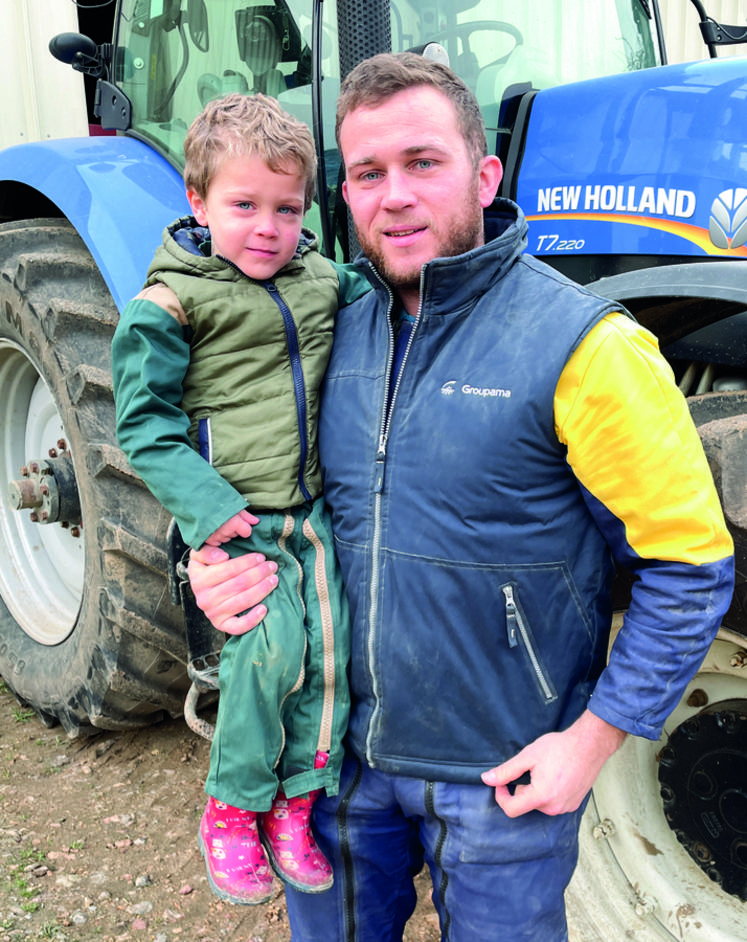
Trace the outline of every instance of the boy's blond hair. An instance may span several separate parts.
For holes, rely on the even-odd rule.
[[[310,208],[315,192],[316,156],[313,138],[309,129],[304,123],[283,110],[275,99],[260,93],[249,95],[233,93],[208,103],[189,128],[184,143],[185,162],[184,179],[187,189],[193,189],[203,200],[206,196],[209,186],[223,160],[230,157],[245,156],[256,156],[262,159],[273,172],[286,172],[289,163],[296,166],[300,175],[306,179],[304,206],[304,212]]]

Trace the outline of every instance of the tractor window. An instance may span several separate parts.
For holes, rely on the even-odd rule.
[[[482,108],[489,131],[498,127],[501,103],[515,89],[539,89],[605,75],[641,69],[661,64],[653,19],[649,18],[640,0],[601,0],[595,3],[582,0],[526,0],[521,3],[511,0],[453,0],[422,5],[394,0],[392,4],[392,33],[394,50],[402,50],[433,42],[439,42],[447,50],[450,65],[474,91]]]
[[[165,156],[179,171],[183,168],[183,142],[188,126],[207,101],[233,91],[248,93],[259,91],[278,98],[282,106],[308,124],[323,144],[319,167],[326,181],[321,201],[327,208],[323,220],[315,206],[307,223],[322,234],[327,250],[332,240],[330,225],[339,233],[344,227],[344,208],[338,199],[340,163],[334,140],[335,103],[340,82],[341,36],[354,48],[371,24],[337,21],[337,4],[332,0],[322,3],[321,47],[318,51],[321,70],[321,128],[314,129],[312,102],[312,1],[297,0],[120,0],[113,79],[132,102],[132,134],[141,138]],[[450,64],[475,92],[485,117],[488,133],[506,125],[506,104],[519,92],[659,64],[653,26],[640,0],[522,0],[390,0],[392,49],[400,51],[439,42],[448,53]]]
[[[311,57],[308,42],[311,16],[295,18],[285,0],[267,3],[253,3],[248,0],[122,0],[118,31],[115,81],[133,103],[132,133],[145,139],[180,170],[183,166],[182,144],[189,124],[209,100],[236,91],[244,93],[261,92],[286,101],[287,111],[296,100],[304,102],[301,118],[310,117],[311,85]]]

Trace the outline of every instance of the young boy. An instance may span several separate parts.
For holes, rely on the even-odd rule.
[[[350,648],[347,611],[323,499],[317,447],[319,392],[331,347],[335,312],[370,287],[361,278],[321,257],[315,235],[301,226],[313,198],[316,161],[310,130],[267,96],[233,94],[209,103],[189,129],[184,145],[186,192],[193,214],[168,226],[150,267],[144,290],[125,307],[114,338],[112,351],[118,439],[133,468],[175,518],[187,544],[225,544],[231,556],[258,550],[277,562],[279,584],[264,622],[248,634],[228,636],[221,655],[219,708],[206,788],[209,797],[198,833],[211,887],[220,898],[236,903],[257,904],[273,896],[272,868],[286,883],[306,892],[320,892],[332,885],[332,871],[309,830],[311,804],[321,789],[336,795],[349,702],[345,671]]]

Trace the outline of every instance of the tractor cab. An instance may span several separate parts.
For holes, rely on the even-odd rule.
[[[486,121],[489,145],[506,162],[510,159],[511,133],[524,92],[656,66],[664,60],[660,28],[651,6],[641,0],[603,0],[599,3],[532,0],[519,4],[511,0],[449,0],[428,4],[401,2],[366,4],[365,16],[370,25],[366,50],[352,27],[362,11],[345,11],[346,3],[313,3],[289,0],[250,5],[244,0],[122,0],[113,45],[90,49],[76,61],[74,52],[65,58],[75,67],[99,77],[95,108],[103,126],[140,138],[181,171],[183,164],[182,144],[188,126],[207,101],[230,92],[269,94],[313,129],[320,158],[317,204],[308,223],[322,233],[327,254],[342,254],[346,247],[345,226],[335,224],[335,204],[341,176],[334,134],[335,104],[341,78],[359,59],[374,52],[414,50],[446,60],[474,91]]]

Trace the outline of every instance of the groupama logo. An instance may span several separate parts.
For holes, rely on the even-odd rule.
[[[465,395],[480,398],[501,398],[510,399],[512,394],[510,389],[499,388],[495,387],[481,387],[473,386],[467,383],[462,384],[457,390],[457,380],[449,380],[441,386],[440,392],[444,396],[449,397],[454,395],[458,391]]]
[[[747,244],[747,188],[736,188],[722,191],[712,203],[709,225],[709,232],[711,240],[716,247],[722,249],[737,248]]]

